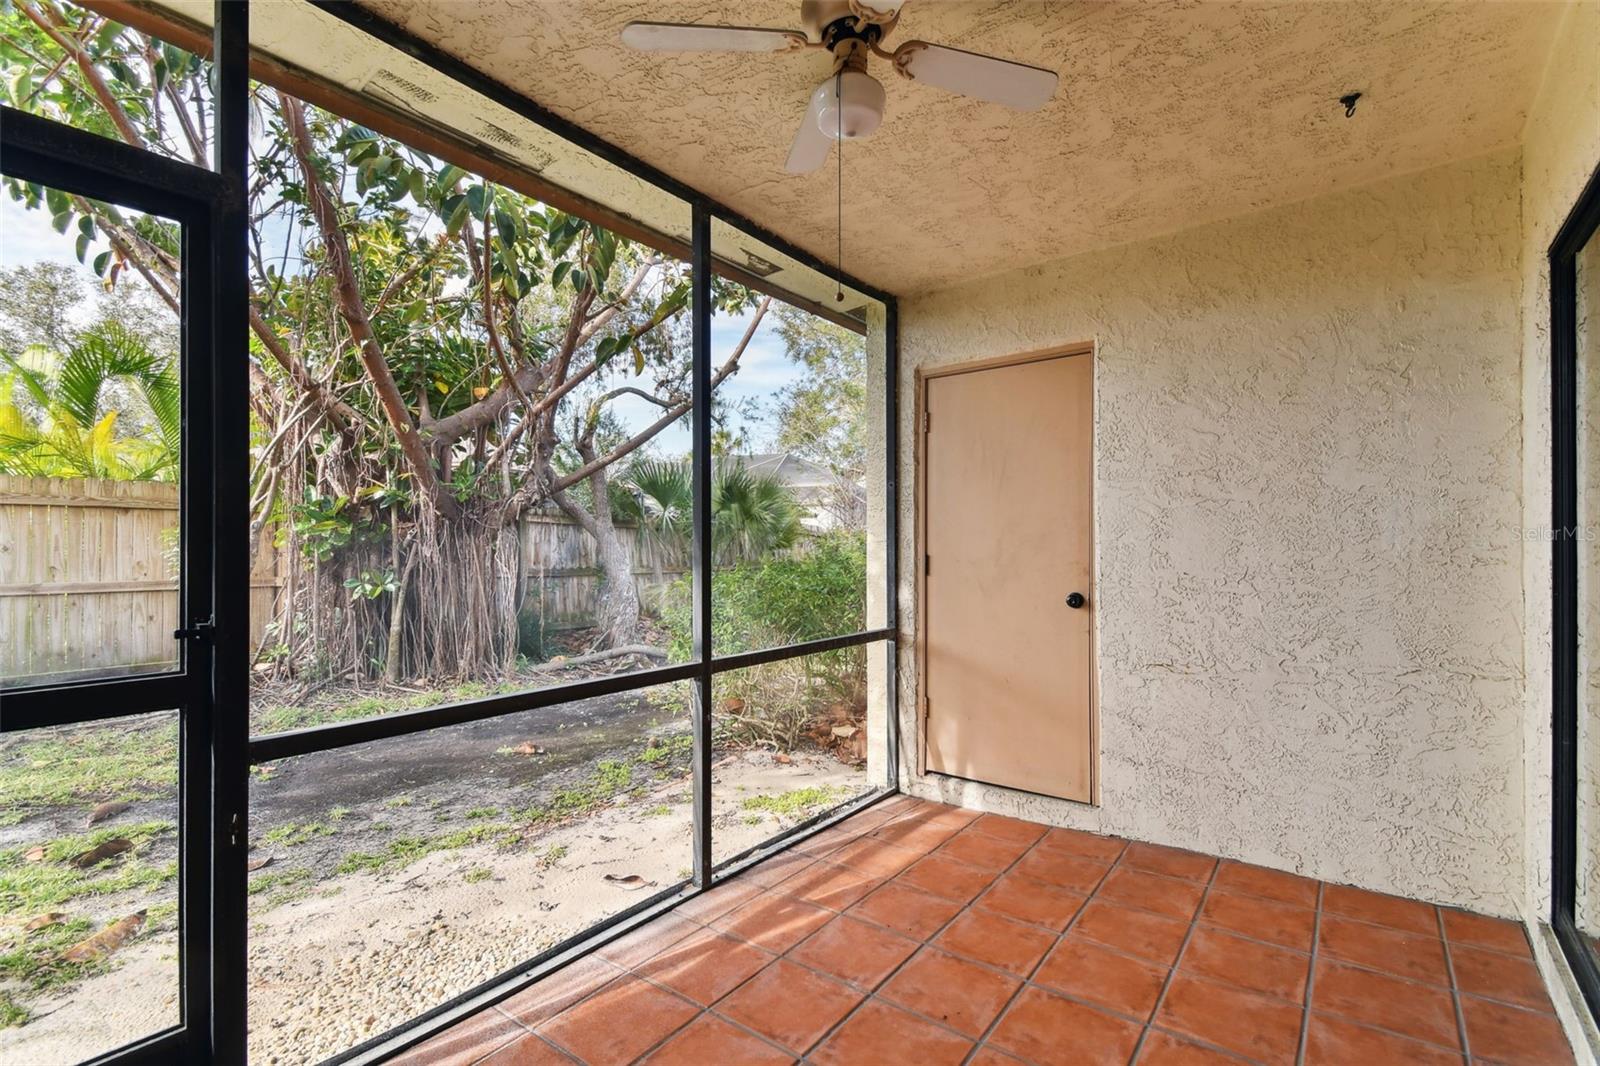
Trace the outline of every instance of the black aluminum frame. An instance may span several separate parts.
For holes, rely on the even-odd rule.
[[[219,57],[216,123],[219,152],[211,170],[163,157],[7,107],[0,114],[0,169],[9,176],[168,218],[182,226],[180,291],[181,405],[179,610],[182,629],[205,634],[179,641],[177,668],[159,673],[6,690],[0,733],[175,710],[179,717],[179,1024],[98,1056],[94,1062],[124,1064],[243,1060],[245,1052],[244,983],[245,852],[241,803],[246,781],[243,717],[218,714],[216,708],[233,706],[247,679],[247,621],[248,560],[242,539],[222,535],[248,523],[243,479],[218,476],[234,457],[247,462],[246,422],[226,417],[247,402],[245,193],[247,8],[216,0],[213,53]]]
[[[182,1025],[95,1059],[102,1063],[239,1062],[246,1060],[248,769],[250,765],[666,683],[694,681],[694,872],[691,881],[670,887],[405,1024],[334,1057],[333,1062],[381,1059],[409,1047],[784,848],[898,792],[898,318],[895,297],[846,274],[839,280],[884,306],[885,623],[856,633],[718,658],[711,642],[711,223],[715,218],[816,270],[834,276],[836,269],[742,216],[353,4],[310,0],[342,20],[689,204],[692,213],[693,459],[695,508],[693,538],[693,662],[259,737],[248,736],[248,549],[239,532],[248,524],[247,360],[248,0],[213,0],[212,57],[216,63],[216,156],[209,171],[5,107],[0,127],[5,173],[178,220],[184,227],[182,326],[184,340],[183,571],[180,595],[185,629],[210,623],[207,636],[183,642],[180,667],[173,672],[6,690],[0,732],[110,719],[172,708],[182,709]],[[880,641],[884,645],[887,784],[845,802],[719,864],[713,864],[711,829],[711,691],[717,673]]]
[[[1600,170],[1596,169],[1549,249],[1552,416],[1552,758],[1553,762],[1551,926],[1592,1015],[1600,1019],[1600,962],[1579,932],[1575,919],[1578,856],[1583,843],[1578,839],[1579,717],[1584,710],[1579,701],[1578,670],[1581,594],[1577,547],[1583,530],[1578,481],[1579,398],[1577,391],[1577,255],[1600,230]],[[1590,773],[1600,772],[1600,767],[1588,767]]]

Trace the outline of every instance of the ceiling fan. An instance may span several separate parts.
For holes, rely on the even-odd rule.
[[[1046,104],[1056,91],[1059,76],[1052,71],[921,41],[907,41],[890,53],[881,43],[897,24],[904,0],[875,0],[888,6],[872,7],[863,0],[803,0],[800,10],[805,31],[655,22],[631,22],[622,29],[621,40],[632,48],[649,51],[782,52],[824,48],[834,56],[834,72],[815,89],[788,156],[785,170],[797,174],[814,171],[826,161],[833,141],[869,137],[881,123],[885,99],[884,87],[866,71],[869,55],[887,60],[898,75],[960,94],[1022,110],[1034,110]]]

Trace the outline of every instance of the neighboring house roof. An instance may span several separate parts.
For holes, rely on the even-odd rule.
[[[863,485],[851,482],[825,467],[790,453],[757,453],[727,456],[726,461],[737,464],[750,471],[774,477],[787,487],[805,510],[801,523],[815,532],[825,531],[835,524],[835,516],[830,513],[829,506],[840,498],[832,495],[844,487],[864,504],[865,490]]]
[[[787,452],[781,453],[756,453],[745,455],[730,455],[729,460],[751,471],[776,477],[784,484],[792,488],[833,486],[839,479],[833,471]]]

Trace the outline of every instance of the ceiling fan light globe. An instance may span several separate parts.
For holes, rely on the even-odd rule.
[[[860,139],[870,136],[881,125],[886,97],[883,86],[875,79],[862,71],[846,70],[839,79],[829,79],[815,90],[813,105],[819,130],[830,139]]]

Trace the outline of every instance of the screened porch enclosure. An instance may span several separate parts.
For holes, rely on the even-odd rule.
[[[747,9],[389,0],[12,0],[0,17],[0,1062],[1066,1064],[1599,1062],[1592,566],[1600,148],[1600,6],[1589,1],[1139,4],[761,2]]]

